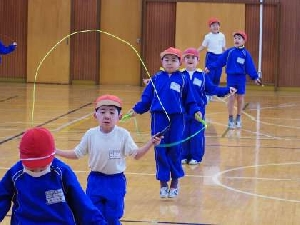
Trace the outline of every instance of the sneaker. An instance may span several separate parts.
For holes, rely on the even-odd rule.
[[[188,164],[191,165],[197,165],[199,162],[197,160],[191,159]]]
[[[230,121],[229,119],[228,124],[228,128],[233,129],[235,128],[235,124],[234,121]]]
[[[236,122],[236,126],[237,128],[241,128],[242,126],[241,120],[237,120]]]
[[[163,198],[167,198],[169,195],[169,191],[168,187],[161,187],[160,192],[160,197]]]
[[[187,164],[187,159],[182,159],[181,162],[181,164]]]
[[[173,198],[177,196],[178,194],[178,188],[170,188],[168,195],[169,198]]]

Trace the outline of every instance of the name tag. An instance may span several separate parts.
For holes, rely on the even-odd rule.
[[[110,150],[109,153],[109,159],[120,159],[121,157],[121,151],[119,150]]]
[[[49,205],[61,202],[65,202],[65,196],[62,190],[63,189],[59,189],[57,190],[50,190],[45,192],[46,197],[46,201]]]
[[[193,84],[200,87],[202,86],[202,80],[200,80],[196,78],[193,80]]]
[[[245,59],[238,57],[237,59],[237,63],[244,64],[245,60]]]
[[[175,82],[171,82],[170,86],[170,90],[171,89],[175,91],[180,92],[180,85]]]

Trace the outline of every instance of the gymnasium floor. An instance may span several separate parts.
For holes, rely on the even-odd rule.
[[[154,151],[149,152],[145,157],[138,161],[128,158],[126,172],[128,187],[126,198],[125,214],[122,220],[125,225],[134,224],[243,224],[247,225],[268,224],[300,224],[300,153],[299,149],[300,123],[299,115],[300,107],[299,92],[278,92],[258,90],[248,90],[246,95],[244,112],[242,116],[243,122],[243,128],[239,130],[227,130],[227,121],[226,98],[217,98],[207,106],[207,120],[209,125],[206,131],[206,154],[202,163],[195,166],[184,165],[186,176],[180,180],[180,193],[176,199],[159,199],[159,184],[155,177]],[[123,113],[127,112],[139,98],[143,88],[127,86],[59,85],[50,85],[38,84],[33,92],[33,84],[7,83],[0,83],[0,120],[1,124],[0,137],[0,173],[2,177],[6,170],[16,162],[19,156],[18,149],[20,138],[25,129],[34,126],[44,126],[51,130],[55,137],[57,147],[63,149],[71,149],[80,141],[81,137],[87,129],[97,125],[92,115],[93,111],[93,101],[97,96],[108,93],[117,95],[124,100]],[[150,114],[146,113],[131,120],[118,124],[129,130],[137,143],[141,146],[149,137]],[[83,187],[86,187],[86,178],[88,174],[87,157],[75,161],[63,159],[74,169]],[[10,212],[1,224],[9,224]]]

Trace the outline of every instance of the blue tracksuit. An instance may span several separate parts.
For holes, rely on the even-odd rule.
[[[11,45],[7,46],[3,45],[1,41],[0,42],[0,64],[1,62],[1,55],[4,55],[9,53],[15,50],[16,46],[15,45]]]
[[[259,77],[253,61],[252,57],[245,47],[233,47],[226,50],[220,57],[217,61],[207,66],[209,70],[220,67],[226,66],[227,82],[227,87],[234,87],[238,90],[236,93],[241,95],[245,94],[246,78],[246,73],[250,76],[252,80],[256,80]]]
[[[220,80],[222,73],[222,67],[217,67],[213,69],[208,73],[208,74],[213,84],[218,85],[220,84]],[[218,58],[222,55],[220,54],[216,54],[211,52],[207,52],[205,59],[205,65],[206,67],[212,63],[218,60]],[[207,93],[207,94],[211,95],[208,93]]]
[[[202,70],[198,69],[194,71],[192,77],[190,76],[189,72],[184,69],[182,72],[187,78],[191,80],[192,88],[193,86],[193,91],[196,101],[198,105],[203,110],[201,110],[203,118],[201,119],[205,120],[205,109],[207,102],[206,93],[210,95],[216,95],[221,97],[226,95],[231,92],[229,87],[219,87],[213,84],[209,76],[205,74]],[[202,129],[204,129],[194,137],[183,143],[182,159],[187,159],[188,161],[192,159],[197,160],[195,161],[201,162],[205,152],[205,146],[204,125],[197,121],[192,117],[190,115],[186,115],[186,121],[185,125],[184,138],[189,137],[197,132]]]
[[[88,224],[93,225],[102,225],[106,224],[105,220],[101,213],[92,203],[82,189],[74,173],[71,168],[61,161],[55,158],[52,163],[50,172],[40,177],[33,177],[23,171],[23,164],[19,161],[6,172],[0,183],[0,221],[2,221],[10,209],[12,202],[13,204],[12,209],[11,224],[16,225],[20,224],[27,225],[38,225],[42,224],[49,225],[72,225],[79,224],[84,225]]]
[[[178,70],[170,75],[164,71],[160,71],[151,78],[152,81],[145,88],[140,101],[133,107],[133,110],[139,114],[145,113],[150,110],[151,114],[151,134],[153,135],[161,131],[170,124],[170,128],[168,132],[164,134],[164,139],[162,139],[161,144],[178,142],[178,141],[182,140],[184,125],[184,114],[187,113],[193,115],[201,109],[196,104],[189,79]],[[173,180],[184,176],[184,174],[181,163],[181,144],[170,147],[155,147],[156,172],[156,178],[161,181],[170,181],[170,173]],[[163,106],[171,120],[169,121],[164,111]],[[160,103],[161,100],[162,106]]]

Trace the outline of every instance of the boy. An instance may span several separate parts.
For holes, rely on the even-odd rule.
[[[200,69],[196,69],[199,62],[199,53],[196,48],[187,48],[183,53],[183,60],[185,67],[181,72],[190,79],[193,88],[193,92],[197,103],[200,108],[201,106],[202,119],[205,120],[205,110],[207,103],[206,93],[212,95],[216,95],[221,97],[230,94],[234,94],[235,89],[230,87],[219,87],[215,85],[211,82],[210,77],[205,75],[205,73]],[[184,138],[190,137],[198,131],[202,130],[199,134],[187,141],[183,143],[182,160],[182,164],[186,164],[195,165],[201,162],[205,152],[205,135],[204,137],[205,129],[204,124],[198,122],[194,118],[187,114],[186,114]]]
[[[186,112],[197,117],[202,118],[200,110],[195,101],[190,82],[188,78],[182,74],[179,70],[181,59],[181,51],[175,48],[171,47],[160,53],[163,69],[154,75],[144,90],[139,103],[138,101],[130,112],[131,115],[142,114],[150,110],[151,114],[151,131],[152,135],[164,130],[165,133],[162,142],[163,147],[155,147],[156,177],[160,182],[160,197],[164,198],[168,197],[173,198],[178,195],[178,179],[184,176],[184,172],[181,163],[181,144],[172,144],[169,148],[168,144],[173,143],[177,143],[181,141],[183,137],[184,123],[184,115]],[[171,175],[171,183],[169,188],[168,184],[169,180]]]
[[[205,66],[213,62],[215,62],[226,49],[226,45],[225,36],[221,31],[220,33],[220,20],[216,18],[210,18],[208,22],[208,25],[210,29],[210,33],[206,34],[203,41],[201,46],[197,49],[199,53],[204,49],[207,48],[207,51],[205,61]],[[218,67],[213,69],[208,73],[213,84],[217,85],[217,87],[220,83],[220,79],[222,74],[222,67]],[[208,96],[208,100],[212,100],[212,95],[206,95]]]
[[[133,156],[136,160],[141,157],[155,144],[159,144],[161,138],[157,136],[152,137],[143,147],[138,148],[127,130],[116,125],[121,117],[122,102],[117,96],[111,95],[104,95],[97,98],[95,105],[95,110],[94,117],[98,120],[99,126],[89,129],[82,138],[80,143],[76,146],[74,150],[64,151],[57,149],[55,154],[68,158],[77,159],[89,153],[89,166],[91,170],[87,182],[87,188],[86,192],[93,202],[102,212],[109,225],[116,225],[121,224],[119,220],[123,216],[124,210],[124,199],[126,191],[126,179],[124,172],[126,167],[125,160],[125,156]]]
[[[228,112],[229,116],[228,123],[228,128],[232,129],[236,127],[242,128],[241,115],[244,102],[244,97],[246,89],[246,73],[253,79],[257,85],[261,85],[261,81],[257,72],[251,55],[246,49],[244,45],[247,40],[247,36],[245,32],[241,31],[233,32],[234,42],[234,46],[226,50],[216,62],[209,64],[205,70],[208,71],[215,68],[226,66],[227,82],[227,86],[235,87],[237,89],[236,96],[233,95],[229,97],[228,104]],[[233,115],[235,100],[237,100],[237,115],[234,121]]]
[[[1,41],[0,42],[0,64],[1,62],[1,55],[9,54],[10,53],[15,50],[15,49],[17,45],[16,41],[15,43],[14,41],[11,45],[7,46],[3,45]]]
[[[60,224],[70,225],[81,224],[102,225],[106,224],[104,218],[98,209],[92,203],[82,189],[74,173],[71,168],[61,161],[54,157],[55,151],[55,143],[52,135],[46,128],[33,128],[26,131],[22,137],[20,144],[20,160],[6,172],[0,183],[0,221],[2,221],[13,203],[12,210],[11,221],[11,225],[24,224],[38,225],[43,224]]]

